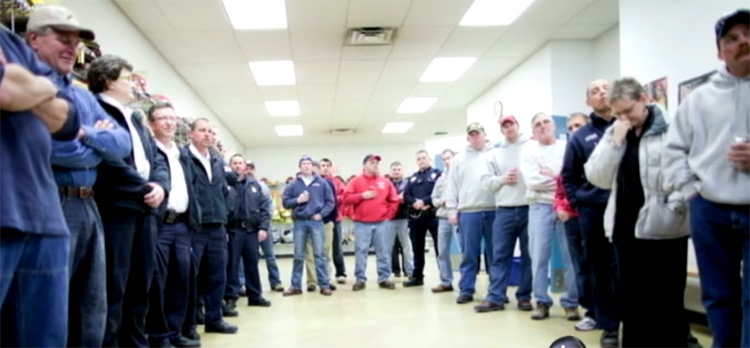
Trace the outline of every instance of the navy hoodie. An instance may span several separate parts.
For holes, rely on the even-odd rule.
[[[283,206],[287,209],[293,209],[292,216],[293,220],[311,220],[314,215],[318,214],[322,217],[328,216],[335,207],[335,201],[333,192],[326,180],[316,174],[309,186],[299,177],[287,185],[283,195]],[[297,203],[297,198],[305,191],[309,192],[309,201],[301,204]]]
[[[605,207],[611,191],[599,188],[593,185],[585,178],[584,165],[591,155],[606,130],[615,120],[607,121],[591,112],[590,118],[591,122],[578,130],[570,139],[567,146],[561,171],[565,192],[572,208],[577,209],[581,204]]]

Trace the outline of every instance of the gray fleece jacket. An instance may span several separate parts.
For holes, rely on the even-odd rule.
[[[666,166],[665,175],[665,183],[667,187],[681,190],[685,197],[690,197],[697,192],[706,199],[716,203],[738,205],[750,205],[750,172],[738,170],[726,157],[737,136],[750,136],[750,77],[739,78],[730,74],[723,66],[712,77],[709,82],[692,92],[682,103],[668,132],[665,153]]]
[[[494,193],[495,197],[495,205],[498,207],[514,207],[523,206],[528,204],[526,199],[527,189],[523,176],[520,169],[521,153],[523,146],[527,143],[528,138],[523,137],[518,139],[515,143],[511,143],[504,141],[491,150],[486,153],[488,172],[481,177],[481,183],[485,189]],[[517,182],[513,185],[505,185],[503,178],[510,170],[515,168],[517,172]]]
[[[483,150],[476,150],[468,145],[464,151],[460,153],[453,159],[448,176],[445,195],[446,201],[446,207],[449,211],[474,212],[495,210],[494,194],[481,186],[481,176],[487,172],[487,166],[485,154],[493,147],[488,144]]]

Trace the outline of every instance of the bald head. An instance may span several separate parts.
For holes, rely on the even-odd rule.
[[[611,110],[609,102],[609,92],[612,84],[606,79],[598,79],[592,82],[591,82],[586,91],[586,104],[592,108],[597,115],[605,117],[609,117],[611,114]]]

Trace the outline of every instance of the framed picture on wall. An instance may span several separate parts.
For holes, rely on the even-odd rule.
[[[678,104],[680,103],[695,89],[709,81],[710,77],[717,71],[714,70],[709,72],[693,78],[687,80],[680,83],[678,87]]]
[[[668,109],[668,101],[667,96],[668,86],[667,77],[662,77],[647,84],[643,86],[650,97],[651,102],[659,104],[666,110]]]

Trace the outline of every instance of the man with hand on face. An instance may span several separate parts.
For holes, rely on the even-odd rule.
[[[239,267],[240,257],[243,261],[248,301],[248,306],[271,307],[271,302],[262,297],[262,289],[258,267],[260,242],[268,238],[268,233],[271,217],[267,199],[260,184],[254,177],[246,175],[247,167],[245,158],[239,154],[235,154],[230,159],[230,166],[237,175],[236,183],[231,185],[235,192],[235,200],[228,202],[231,206],[228,226],[229,232],[229,258],[228,277],[225,298],[228,307],[234,312],[241,288],[239,277]]]
[[[742,9],[720,18],[715,27],[718,56],[724,63],[711,80],[694,91],[683,101],[668,132],[668,140],[665,156],[668,164],[665,175],[667,185],[681,190],[690,203],[690,227],[700,274],[702,296],[716,347],[740,346],[750,348],[750,189],[750,78],[750,11]]]
[[[354,228],[355,244],[355,273],[356,281],[353,287],[354,291],[364,290],[366,286],[366,278],[367,257],[370,245],[374,244],[377,257],[377,263],[378,283],[380,288],[394,290],[396,285],[388,280],[391,273],[390,252],[387,248],[386,240],[387,230],[389,226],[388,222],[395,214],[400,201],[393,184],[379,174],[379,164],[382,157],[375,155],[366,155],[363,161],[363,173],[351,180],[345,192],[344,203],[353,206],[352,219],[355,224]]]
[[[409,229],[414,257],[414,271],[411,279],[403,283],[405,287],[420,286],[424,285],[425,249],[426,234],[428,230],[434,243],[436,256],[438,251],[438,223],[431,197],[435,183],[442,173],[439,169],[432,168],[429,154],[423,150],[419,150],[416,155],[416,159],[419,171],[412,175],[403,194],[403,202],[409,206]]]
[[[301,285],[302,272],[305,258],[308,236],[312,241],[318,285],[320,289],[320,293],[325,296],[331,296],[330,281],[328,274],[327,259],[324,249],[325,235],[323,219],[335,209],[335,201],[333,193],[326,180],[313,173],[313,160],[308,156],[303,156],[299,162],[300,173],[297,178],[288,184],[283,194],[283,206],[287,209],[292,209],[292,218],[294,222],[294,258],[291,283],[291,287],[282,294],[286,296],[292,296],[302,294]]]
[[[149,109],[147,115],[160,155],[166,159],[171,185],[168,197],[160,208],[157,222],[158,232],[156,249],[157,259],[157,268],[154,283],[151,289],[147,322],[149,340],[152,346],[161,347],[171,344],[177,347],[199,347],[201,341],[184,337],[181,333],[188,311],[192,261],[191,243],[192,235],[201,229],[201,214],[194,186],[194,178],[190,165],[190,158],[187,149],[180,149],[174,141],[179,118],[170,103],[157,103]]]
[[[495,193],[496,213],[492,231],[493,257],[490,268],[491,279],[487,299],[474,308],[478,313],[503,310],[507,299],[506,291],[510,277],[511,267],[516,240],[520,243],[521,259],[521,279],[516,295],[519,310],[529,311],[533,309],[531,302],[532,281],[531,260],[529,256],[528,215],[529,208],[526,196],[527,187],[520,169],[521,152],[528,139],[520,134],[518,122],[514,116],[510,115],[499,118],[499,123],[505,140],[487,153],[488,171],[480,178],[484,189]]]
[[[203,291],[197,294],[205,298],[205,333],[213,333],[234,334],[238,330],[237,326],[229,324],[222,320],[222,298],[224,294],[226,285],[227,235],[225,229],[228,214],[226,197],[228,193],[227,177],[232,175],[225,176],[223,161],[208,150],[213,146],[214,138],[212,125],[206,118],[198,118],[193,123],[189,132],[191,143],[187,148],[190,158],[191,169],[195,178],[196,195],[201,209],[201,230],[193,235],[192,246],[195,264],[198,271],[197,281]],[[196,326],[196,316],[188,316],[191,337]],[[197,306],[195,302],[190,306]]]
[[[157,209],[161,204],[170,188],[169,173],[165,158],[159,155],[154,139],[142,120],[141,113],[127,106],[135,100],[132,78],[132,66],[122,58],[105,54],[92,62],[88,74],[89,90],[97,95],[100,106],[130,135],[132,151],[123,161],[104,161],[98,168],[98,179],[95,186],[96,198],[104,226],[107,255],[107,271],[108,317],[103,346],[123,345],[143,347],[149,345],[144,328],[148,306],[148,294],[156,269]]]

